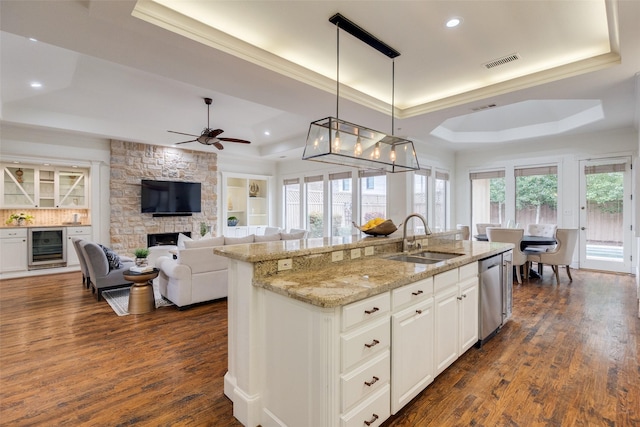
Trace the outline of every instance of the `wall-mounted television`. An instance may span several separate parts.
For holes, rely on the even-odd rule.
[[[151,213],[155,216],[184,215],[189,215],[195,212],[201,212],[201,183],[189,182],[169,181],[149,180],[143,179],[141,182],[141,213]]]

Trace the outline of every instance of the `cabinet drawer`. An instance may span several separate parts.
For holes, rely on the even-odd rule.
[[[434,281],[434,292],[437,293],[443,289],[449,286],[456,285],[458,282],[458,269],[456,268],[439,274],[438,274],[433,277]]]
[[[361,427],[365,426],[374,427],[379,427],[390,415],[390,387],[387,385],[348,413],[341,416],[341,427]]]
[[[362,322],[381,317],[382,316],[386,316],[390,310],[390,296],[389,292],[385,292],[385,293],[374,296],[361,301],[356,302],[343,307],[342,317],[343,331]]]
[[[20,237],[25,238],[27,237],[27,229],[25,228],[7,228],[5,229],[0,229],[0,238],[16,238]]]
[[[421,280],[412,284],[395,289],[392,292],[392,306],[394,310],[407,304],[421,301],[431,296],[432,296],[434,290],[433,277],[429,277],[429,278]]]
[[[341,340],[342,372],[346,372],[358,363],[366,358],[386,350],[390,347],[390,318],[387,316],[349,333],[343,334]]]
[[[67,236],[82,235],[90,235],[91,233],[91,227],[89,226],[79,226],[75,227],[67,227]]]
[[[478,263],[476,262],[472,262],[472,263],[459,267],[459,280],[461,281],[478,276]]]
[[[358,367],[341,377],[342,403],[342,411],[344,412],[360,400],[378,390],[390,381],[390,354],[388,350],[381,354],[369,362]]]

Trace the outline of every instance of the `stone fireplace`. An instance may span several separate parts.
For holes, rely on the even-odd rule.
[[[173,235],[177,244],[177,233],[191,234],[199,233],[201,222],[212,228],[212,235],[217,235],[217,202],[218,190],[217,154],[167,147],[111,140],[110,176],[110,229],[111,247],[117,252],[124,254],[131,254],[135,248],[152,247],[148,240],[148,235]],[[187,216],[154,217],[148,213],[141,213],[140,203],[141,191],[140,183],[143,178],[151,179],[196,182],[202,183],[202,212]]]

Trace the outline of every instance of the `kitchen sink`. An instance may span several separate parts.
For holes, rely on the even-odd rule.
[[[433,264],[444,261],[443,260],[433,259],[418,256],[406,255],[395,255],[397,256],[392,256],[385,259],[398,261],[415,263],[426,264]]]
[[[438,263],[443,261],[461,256],[463,254],[447,253],[442,253],[425,251],[414,254],[402,254],[389,257],[386,259],[392,260],[415,263],[426,264],[433,264]]]
[[[425,258],[437,260],[446,260],[458,257],[463,255],[464,254],[448,253],[442,253],[436,252],[425,251],[412,255],[415,256],[423,257]]]

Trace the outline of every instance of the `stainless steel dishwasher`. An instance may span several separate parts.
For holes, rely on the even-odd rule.
[[[478,347],[493,336],[503,324],[503,313],[505,313],[504,301],[503,276],[503,256],[500,254],[479,261],[480,308],[480,315],[479,324],[480,326]]]

